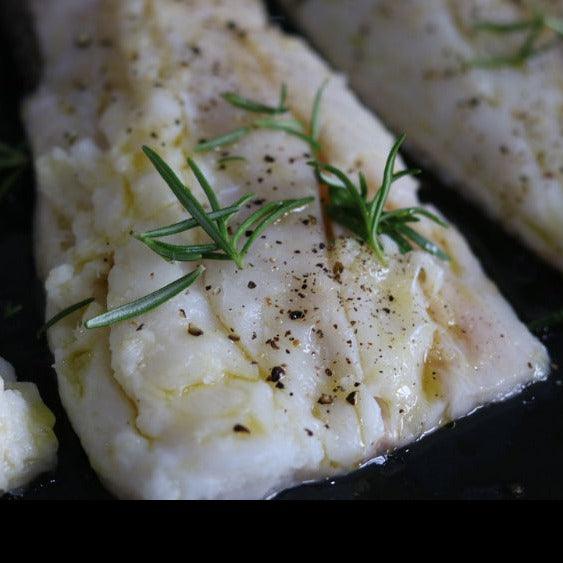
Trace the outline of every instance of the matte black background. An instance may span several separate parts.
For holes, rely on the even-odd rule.
[[[512,400],[482,409],[473,415],[455,423],[394,454],[381,466],[372,465],[343,478],[300,487],[277,495],[281,499],[473,499],[563,498],[563,381],[556,367],[548,380],[534,385]],[[60,442],[58,466],[55,471],[39,478],[21,496],[6,495],[3,500],[34,499],[111,499],[93,472],[60,404],[50,353],[44,340],[37,340],[34,333],[42,323],[43,293],[36,278],[32,256],[32,216],[34,201],[34,181],[29,172],[0,206],[0,354],[15,365],[19,379],[37,382],[43,398],[57,417],[56,432]],[[523,320],[527,322],[563,306],[563,277],[538,259],[470,204],[425,172],[422,178],[422,198],[435,204],[461,229],[486,270]],[[34,69],[15,65],[10,48],[11,41],[0,37],[0,141],[19,142],[23,136],[18,118],[18,103]],[[542,335],[555,365],[563,363],[563,330]],[[23,310],[11,319],[4,319],[3,310],[8,302],[24,305]],[[271,8],[276,21],[289,28],[277,10]]]

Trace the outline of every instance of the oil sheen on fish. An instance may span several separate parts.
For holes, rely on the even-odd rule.
[[[39,474],[52,468],[56,462],[57,440],[53,432],[55,418],[41,400],[36,386],[31,383],[16,382],[14,368],[0,357],[0,494],[17,489],[27,484]]]
[[[475,29],[479,22],[512,23],[530,20],[532,5],[554,16],[563,16],[563,1],[459,0],[343,0],[310,0],[303,2],[284,0],[283,4],[331,62],[349,74],[352,85],[370,107],[377,111],[382,119],[396,130],[406,132],[413,150],[433,164],[446,180],[483,207],[492,216],[558,269],[563,269],[563,156],[561,135],[563,88],[561,81],[563,41],[554,34],[543,33],[538,42],[542,52],[526,59],[523,65],[481,67],[484,62],[515,55],[526,41],[527,33],[495,33]]]
[[[248,123],[249,113],[228,104],[220,95],[227,91],[275,105],[282,82],[287,84],[292,117],[307,121],[318,87],[329,77],[321,113],[322,158],[346,170],[365,170],[371,190],[378,187],[393,139],[305,43],[268,26],[261,4],[250,0],[196,0],[32,1],[45,62],[43,84],[24,106],[25,120],[34,151],[40,197],[37,218],[36,257],[46,284],[48,316],[93,295],[97,301],[51,329],[50,337],[62,400],[92,464],[108,488],[120,497],[173,499],[260,498],[304,481],[345,473],[377,455],[411,441],[489,401],[498,401],[546,375],[548,362],[544,347],[526,330],[482,270],[454,226],[446,230],[425,220],[416,226],[452,256],[449,263],[418,250],[402,256],[391,240],[383,239],[390,262],[385,268],[354,238],[343,236],[331,244],[318,197],[304,212],[287,215],[257,240],[242,271],[231,262],[207,262],[205,274],[185,292],[144,317],[101,330],[86,330],[80,321],[149,293],[191,271],[194,265],[164,261],[130,235],[184,219],[186,214],[140,150],[143,144],[152,145],[203,200],[185,157],[194,156],[225,206],[251,190],[259,201],[319,195],[319,187],[309,162],[309,145],[281,131],[255,130],[233,146],[211,153],[193,155],[197,143]],[[406,177],[394,186],[389,206],[417,205],[417,183]],[[224,153],[246,159],[217,165]],[[205,241],[200,228],[182,240]]]

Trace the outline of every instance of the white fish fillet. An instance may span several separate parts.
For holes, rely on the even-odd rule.
[[[352,85],[365,101],[394,129],[406,133],[413,149],[434,164],[447,180],[481,205],[509,231],[518,235],[534,250],[557,268],[563,269],[563,147],[561,135],[563,88],[562,40],[521,67],[487,69],[466,67],[467,61],[514,54],[525,39],[525,35],[494,34],[474,31],[476,21],[513,22],[530,18],[526,8],[535,5],[556,16],[563,16],[563,1],[459,0],[310,0],[303,2],[283,0],[295,19],[332,63],[349,74]]]
[[[326,159],[346,169],[363,166],[372,190],[378,187],[392,138],[305,44],[268,27],[260,3],[251,0],[207,1],[138,0],[40,1],[32,2],[45,59],[43,84],[25,106],[25,119],[34,150],[40,197],[37,228],[37,260],[46,282],[48,316],[93,294],[98,302],[54,327],[50,333],[62,399],[93,466],[110,490],[124,498],[261,498],[302,481],[350,471],[376,455],[410,441],[488,401],[500,400],[547,373],[548,358],[542,345],[530,335],[482,271],[458,232],[422,222],[420,229],[452,254],[451,265],[418,250],[401,258],[392,242],[385,240],[391,263],[384,268],[352,238],[339,238],[334,248],[329,245],[318,200],[303,213],[294,213],[276,224],[253,248],[244,271],[227,262],[209,262],[203,278],[182,295],[142,318],[107,329],[87,331],[78,321],[151,292],[193,269],[194,265],[165,262],[129,235],[180,220],[186,215],[140,151],[141,144],[152,144],[202,198],[184,162],[200,139],[220,134],[245,123],[249,115],[224,103],[219,94],[232,89],[245,96],[275,103],[282,82],[287,82],[292,115],[307,120],[317,87],[330,76],[323,105],[321,138]],[[251,190],[263,200],[319,195],[305,143],[280,131],[256,131],[228,150],[247,159],[218,169],[216,153],[196,156],[225,205]],[[415,205],[417,183],[405,178],[393,188],[391,206]],[[267,380],[275,367],[283,367],[282,385]],[[188,331],[190,322],[204,333],[196,337]],[[191,238],[204,240],[199,229]]]
[[[40,474],[54,467],[56,462],[57,440],[53,432],[55,418],[41,400],[36,386],[31,383],[16,382],[14,368],[0,357],[0,496],[4,493],[24,486]]]

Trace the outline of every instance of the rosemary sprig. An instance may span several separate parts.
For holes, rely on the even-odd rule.
[[[233,215],[237,213],[253,198],[253,194],[247,194],[232,206],[221,209],[214,191],[203,173],[194,160],[188,158],[188,164],[206,195],[212,209],[211,213],[207,213],[189,189],[155,151],[145,146],[143,150],[163,179],[192,218],[176,224],[136,235],[138,239],[166,260],[189,261],[197,261],[205,259],[218,260],[232,260],[240,269],[244,268],[244,259],[253,244],[266,228],[291,211],[304,207],[313,201],[313,197],[277,201],[268,203],[247,217],[233,234],[229,233],[228,224]],[[210,244],[176,245],[162,242],[157,239],[187,231],[199,226],[207,233],[211,240]],[[241,239],[248,231],[252,231],[244,244],[239,244]]]
[[[279,102],[276,108],[241,96],[233,92],[227,92],[221,95],[223,98],[232,105],[250,112],[275,115],[276,114],[283,114],[289,111],[286,106],[287,92],[287,86],[283,83],[280,90]]]
[[[0,201],[4,198],[7,193],[11,190],[25,169],[29,162],[29,158],[24,150],[13,148],[3,143],[0,143]]]
[[[307,135],[303,131],[302,125],[294,119],[282,119],[270,118],[268,119],[257,119],[248,126],[239,128],[222,135],[209,140],[200,142],[195,148],[195,152],[199,153],[203,153],[226,146],[233,144],[245,137],[253,131],[262,129],[282,131],[306,141],[307,143],[315,145],[316,143]]]
[[[318,127],[320,100],[326,81],[317,94],[314,106],[311,125],[308,129],[299,120],[288,118],[280,119],[279,116],[288,113],[289,109],[286,104],[287,94],[287,87],[284,83],[281,87],[278,107],[272,107],[257,101],[244,98],[233,92],[224,93],[222,97],[233,106],[247,111],[272,116],[265,118],[260,118],[255,120],[247,126],[235,129],[217,137],[201,142],[196,146],[195,151],[202,153],[233,144],[254,131],[262,129],[278,131],[282,131],[303,140],[311,146],[314,152],[319,151],[318,136],[319,125]]]
[[[544,31],[550,31],[559,39],[563,37],[563,19],[553,17],[536,10],[532,17],[520,21],[504,23],[489,21],[478,21],[473,28],[478,31],[500,34],[508,34],[528,32],[522,44],[515,53],[503,56],[477,59],[470,62],[471,66],[486,68],[496,68],[506,66],[520,66],[532,57],[542,52],[552,44],[541,47],[537,44]]]
[[[151,238],[161,238],[185,232],[198,226],[198,221],[193,218],[143,233],[142,237]],[[255,197],[253,194],[247,194],[232,206],[227,207],[215,212],[208,213],[208,218],[214,220],[221,217],[228,217],[240,211],[243,205]]]
[[[229,132],[225,134],[206,141],[201,141],[195,148],[195,152],[208,152],[217,148],[230,145],[235,143],[247,135],[252,131],[252,127],[242,127]]]
[[[420,170],[406,170],[396,173],[394,171],[395,163],[399,150],[405,139],[404,134],[394,143],[387,160],[382,184],[372,200],[368,199],[367,181],[363,173],[359,173],[357,186],[341,169],[314,161],[308,163],[316,169],[321,181],[329,186],[330,194],[330,202],[326,207],[331,218],[347,228],[367,243],[382,264],[387,263],[379,236],[385,234],[395,240],[402,254],[413,250],[413,244],[441,259],[448,260],[448,255],[435,244],[410,227],[408,223],[416,223],[423,216],[446,228],[447,224],[434,214],[421,207],[404,208],[389,212],[383,211],[393,183],[406,175],[416,175]]]

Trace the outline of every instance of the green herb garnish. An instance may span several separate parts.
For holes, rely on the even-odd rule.
[[[398,151],[405,138],[401,137],[393,146],[387,162],[383,183],[373,200],[369,202],[367,198],[368,191],[365,176],[360,172],[358,188],[346,173],[328,164],[322,163],[320,157],[321,102],[323,94],[328,84],[327,79],[316,92],[308,125],[294,119],[279,120],[271,117],[254,121],[251,125],[237,129],[198,145],[196,150],[203,152],[236,142],[257,128],[285,131],[308,143],[315,159],[309,163],[315,168],[318,180],[329,186],[331,200],[327,207],[330,218],[345,226],[367,243],[381,262],[385,263],[383,248],[379,239],[380,234],[386,234],[394,240],[403,254],[413,249],[413,244],[444,260],[449,260],[448,255],[435,244],[410,227],[409,223],[419,222],[421,215],[428,218],[444,227],[448,226],[435,215],[420,207],[408,208],[390,212],[383,211],[393,182],[406,175],[419,173],[419,170],[407,170],[394,174],[394,166]],[[283,113],[290,110],[284,106],[288,88],[283,85],[278,108],[273,108],[231,93],[222,95],[229,103],[252,112],[264,112],[267,108],[269,113]],[[196,247],[191,254],[186,248],[152,241],[147,243],[155,251],[168,259],[196,259]]]
[[[28,156],[24,150],[10,147],[0,142],[0,202],[4,197],[13,187],[25,169],[29,162]]]
[[[275,117],[288,113],[290,109],[286,106],[287,86],[283,83],[280,93],[280,99],[277,107],[272,107],[257,101],[244,98],[232,92],[225,93],[221,96],[233,106],[254,113],[258,113],[273,116],[255,120],[247,126],[235,129],[212,139],[200,142],[195,148],[195,152],[206,152],[235,143],[252,132],[261,129],[281,131],[302,139],[311,146],[314,151],[319,150],[318,141],[314,134],[318,135],[318,125],[308,131],[304,124],[295,119]],[[315,107],[319,105],[323,87],[317,95]],[[312,124],[318,123],[318,108],[313,117]]]
[[[177,295],[192,285],[201,275],[205,269],[202,265],[195,270],[185,276],[150,294],[132,302],[116,308],[109,311],[85,322],[85,328],[90,329],[108,327],[123,321],[139,316],[157,308]]]
[[[57,314],[53,317],[38,331],[37,336],[38,338],[50,328],[56,324],[63,319],[75,312],[86,307],[96,300],[93,298],[89,298],[78,303],[72,305],[66,308]]]
[[[241,96],[233,92],[227,92],[221,95],[225,100],[235,107],[254,113],[269,114],[273,115],[278,114],[283,114],[289,111],[286,106],[287,92],[287,87],[284,83],[281,87],[278,105],[276,108]]]
[[[396,173],[394,171],[395,163],[398,152],[405,139],[404,134],[396,141],[391,150],[386,163],[382,185],[372,200],[368,200],[368,189],[365,177],[360,171],[357,186],[346,173],[336,167],[314,161],[310,163],[316,169],[321,181],[329,186],[330,194],[330,202],[327,206],[328,213],[333,220],[347,228],[368,244],[382,264],[386,263],[383,247],[380,240],[380,235],[385,234],[394,240],[403,254],[413,250],[413,243],[438,258],[448,260],[448,255],[435,244],[411,228],[408,224],[419,222],[421,215],[446,228],[446,223],[434,214],[421,207],[404,208],[387,212],[383,210],[393,183],[406,175],[417,175],[420,170],[406,170]]]
[[[494,68],[506,66],[519,66],[532,57],[551,47],[553,43],[542,46],[538,43],[542,34],[547,31],[555,35],[557,41],[563,37],[563,19],[557,18],[535,11],[531,18],[509,23],[502,23],[491,21],[479,21],[473,27],[478,31],[500,34],[508,34],[528,32],[521,46],[515,53],[503,56],[472,60],[470,64],[475,67]]]
[[[266,228],[291,211],[304,207],[313,201],[314,197],[269,202],[247,217],[232,235],[229,230],[229,222],[233,215],[237,213],[253,198],[253,194],[247,194],[231,207],[221,209],[214,191],[202,171],[192,159],[188,159],[188,164],[206,195],[212,209],[211,214],[206,211],[192,193],[155,151],[145,146],[143,150],[179,201],[192,217],[190,220],[137,235],[138,239],[166,260],[195,261],[206,259],[223,260],[232,260],[240,268],[244,268],[244,259],[253,244]],[[212,240],[211,244],[187,245],[174,245],[154,240],[189,230],[200,226]],[[240,244],[241,238],[248,234],[246,242]]]
[[[197,227],[199,223],[194,219],[189,219],[174,224],[149,231],[142,234],[143,238],[161,238],[181,233]],[[218,211],[208,213],[208,219],[215,220],[222,217],[228,217],[237,213],[238,213],[247,202],[254,198],[254,194],[247,194],[232,206],[226,207]]]

